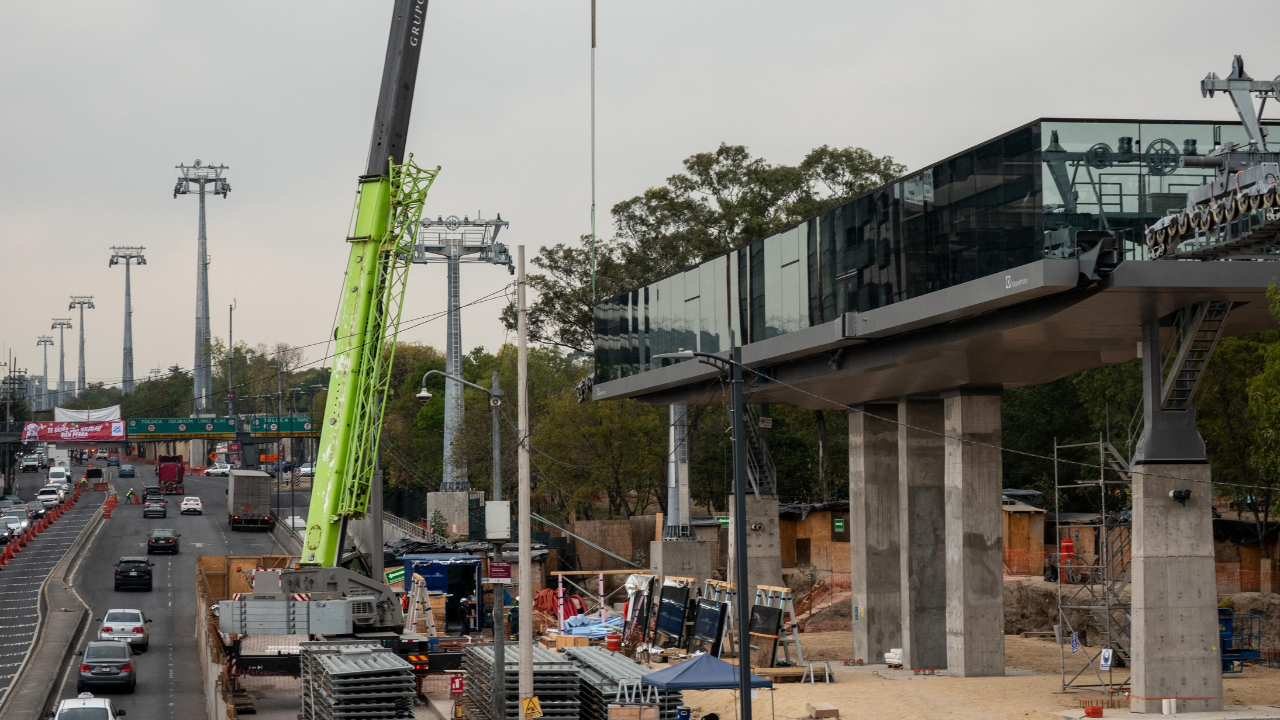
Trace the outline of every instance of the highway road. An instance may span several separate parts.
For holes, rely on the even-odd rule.
[[[26,655],[36,631],[38,598],[45,579],[62,558],[106,496],[103,492],[86,492],[72,509],[25,548],[0,571],[0,698],[3,698]],[[34,500],[35,494],[46,482],[45,471],[37,473],[18,473],[18,495],[25,500]]]
[[[270,534],[263,532],[231,532],[226,519],[225,478],[186,478],[186,494],[201,497],[206,509],[204,516],[179,515],[180,496],[166,496],[170,507],[168,518],[142,518],[141,505],[120,505],[101,527],[72,569],[71,584],[89,606],[95,619],[111,608],[140,609],[150,619],[150,649],[139,657],[136,693],[113,695],[113,700],[133,718],[188,720],[206,715],[194,623],[195,589],[195,562],[198,555],[257,555],[282,553]],[[113,564],[122,556],[146,556],[145,540],[152,528],[172,528],[181,535],[179,554],[150,556],[155,564],[153,591],[133,590],[113,590]],[[114,485],[122,497],[129,486],[140,492],[143,487],[156,484],[154,466],[138,464],[136,479],[114,479]],[[61,679],[61,698],[76,697],[74,664]],[[81,646],[95,635],[99,623],[91,622],[91,633],[81,642]]]

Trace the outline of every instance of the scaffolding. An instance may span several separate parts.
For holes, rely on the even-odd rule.
[[[1100,435],[1095,443],[1058,444],[1055,438],[1054,463],[1055,498],[1054,503],[1055,546],[1049,554],[1057,570],[1059,624],[1055,629],[1060,649],[1062,688],[1117,694],[1128,688],[1131,647],[1131,602],[1127,592],[1132,579],[1131,510],[1131,464],[1111,443]],[[1091,450],[1097,452],[1097,476],[1075,482],[1063,482],[1059,469],[1063,450]],[[1068,498],[1085,500],[1098,509],[1096,521],[1091,518],[1078,524],[1065,524],[1061,507]],[[1065,553],[1063,541],[1069,538],[1074,548]],[[1085,634],[1087,643],[1077,642],[1080,635]]]

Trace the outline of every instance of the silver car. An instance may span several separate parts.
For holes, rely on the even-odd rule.
[[[142,611],[137,609],[112,609],[107,611],[103,618],[98,619],[101,624],[97,636],[97,640],[116,640],[125,642],[140,652],[145,652],[149,645],[149,631],[147,625],[151,620],[146,618]]]

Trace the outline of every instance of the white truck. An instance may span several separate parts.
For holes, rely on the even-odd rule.
[[[227,493],[229,526],[234,530],[249,528],[265,528],[269,530],[275,525],[270,510],[270,492],[272,480],[267,473],[253,470],[229,470]]]

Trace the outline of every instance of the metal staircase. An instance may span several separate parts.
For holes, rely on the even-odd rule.
[[[1164,410],[1185,410],[1192,401],[1199,382],[1220,337],[1232,305],[1231,301],[1209,301],[1194,304],[1177,312],[1174,323],[1174,345],[1166,352],[1162,363],[1163,375],[1161,406]]]
[[[745,429],[747,444],[747,470],[750,486],[757,500],[763,497],[776,497],[777,480],[775,466],[765,440],[760,432],[760,416],[756,405],[747,405],[743,424]]]

